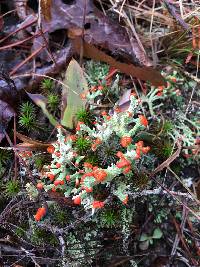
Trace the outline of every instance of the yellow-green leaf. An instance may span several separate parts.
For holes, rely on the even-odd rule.
[[[62,117],[61,124],[66,127],[72,129],[74,126],[76,115],[76,114],[79,110],[84,108],[85,106],[86,101],[81,99],[80,95],[84,92],[88,90],[88,85],[86,80],[84,76],[84,73],[82,69],[78,63],[73,59],[72,59],[68,67],[66,72],[64,81],[65,87],[63,85],[62,94]]]

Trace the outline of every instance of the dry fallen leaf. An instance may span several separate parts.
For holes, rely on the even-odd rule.
[[[27,150],[34,151],[46,151],[47,149],[51,144],[52,143],[47,143],[36,140],[34,140],[20,133],[16,132],[16,137],[24,143],[17,144],[15,147],[20,150],[27,151]]]
[[[43,16],[42,19],[42,26],[44,31],[48,30],[49,36],[46,38],[49,39],[51,33],[55,32],[59,30],[68,30],[72,28],[83,28],[83,17],[85,17],[84,26],[85,31],[84,38],[87,43],[93,44],[105,49],[109,50],[113,55],[123,57],[126,61],[127,59],[132,63],[137,66],[152,66],[152,63],[149,59],[144,51],[142,50],[134,36],[131,36],[131,43],[127,31],[115,20],[114,22],[110,17],[106,16],[99,10],[95,6],[92,0],[87,0],[85,5],[85,1],[81,0],[71,1],[51,0],[51,20],[47,21]],[[33,50],[37,50],[39,44],[44,43],[43,37],[41,37],[34,41]],[[45,51],[38,56],[44,59],[50,59]]]
[[[51,7],[52,1],[50,0],[41,0],[41,11],[43,15],[45,20],[49,22],[51,19]]]
[[[94,46],[85,42],[82,43],[80,37],[79,37],[72,39],[76,53],[80,54],[81,46],[82,44],[83,46],[83,54],[86,58],[90,58],[96,61],[100,61],[104,62],[108,64],[112,67],[114,67],[118,69],[123,73],[133,76],[145,81],[150,81],[153,85],[157,86],[166,85],[166,82],[160,73],[152,68],[148,67],[137,67],[132,64],[125,63],[121,63],[105,53]]]

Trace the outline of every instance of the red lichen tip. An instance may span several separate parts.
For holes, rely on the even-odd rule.
[[[75,205],[80,205],[81,203],[81,197],[79,196],[75,198],[74,197],[73,201]]]
[[[143,126],[147,127],[148,123],[148,122],[145,116],[143,115],[139,115],[140,122]]]
[[[122,147],[126,147],[130,145],[132,141],[132,138],[128,136],[123,136],[120,141],[120,143]]]
[[[103,208],[105,204],[104,202],[100,201],[93,201],[92,206],[94,209]]]

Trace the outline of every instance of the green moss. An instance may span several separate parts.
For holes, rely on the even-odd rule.
[[[97,155],[93,154],[91,154],[86,158],[85,162],[87,162],[93,165],[94,166],[98,165],[99,163],[99,161]]]
[[[151,145],[152,149],[152,152],[155,153],[156,156],[161,159],[165,159],[169,157],[169,155],[170,157],[173,150],[172,144],[171,144],[170,140],[167,140],[167,139],[163,137],[162,139],[158,139],[154,140],[152,147]]]
[[[42,245],[51,244],[53,246],[57,246],[58,244],[58,242],[55,236],[52,234],[36,226],[32,226],[32,229],[30,237],[31,242],[36,245]]]
[[[53,80],[46,78],[48,79],[44,79],[41,84],[41,88],[45,91],[49,91],[48,92],[52,90],[53,88],[53,84],[54,86]]]
[[[100,218],[100,223],[102,227],[110,228],[115,227],[117,226],[119,217],[116,211],[108,209],[109,210],[104,210],[101,215]]]
[[[13,197],[17,195],[20,190],[19,184],[18,181],[12,180],[10,181],[8,181],[5,186],[5,194],[9,197]]]
[[[82,137],[78,137],[75,143],[75,147],[81,155],[82,154],[86,154],[89,149],[90,149],[91,145],[91,144],[90,140],[86,139],[85,137],[81,136]]]
[[[50,93],[47,98],[48,100],[48,106],[50,109],[54,111],[58,108],[59,104],[59,96],[55,94],[51,93]]]
[[[91,112],[85,109],[82,109],[78,111],[76,115],[78,121],[84,122],[86,125],[91,125],[93,118],[93,116]]]
[[[51,212],[53,212],[54,219],[57,224],[62,226],[66,225],[69,221],[67,212],[59,206],[58,205],[54,205],[54,206]]]
[[[0,150],[0,166],[5,165],[6,165],[6,164],[11,158],[11,152],[7,150],[1,149]]]
[[[24,238],[22,237],[26,237],[26,235],[27,225],[20,225],[20,227],[17,227],[15,230],[15,234],[18,236]]]
[[[36,168],[40,170],[47,162],[47,160],[46,156],[40,155],[36,156],[34,159]]]
[[[23,114],[34,114],[36,110],[33,104],[32,103],[27,101],[28,102],[24,102],[20,107],[20,113]]]
[[[174,126],[171,121],[168,121],[168,120],[164,122],[163,127],[163,133],[166,133],[164,134],[168,133],[173,130]]]
[[[167,141],[165,142],[164,143],[162,147],[162,151],[161,151],[164,158],[167,158],[171,156],[173,148],[172,147],[171,143]]]
[[[35,108],[32,103],[28,102],[24,102],[20,107],[20,114],[19,119],[18,121],[20,126],[25,129],[29,131],[34,129],[36,126],[36,117]]]

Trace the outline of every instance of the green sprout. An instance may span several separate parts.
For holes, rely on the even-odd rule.
[[[153,235],[149,235],[145,233],[141,233],[143,234],[141,235],[139,241],[141,242],[139,247],[141,248],[139,249],[146,250],[148,248],[149,244],[152,245],[155,239],[161,239],[163,235],[163,234],[160,228],[155,228],[152,234]]]
[[[7,182],[5,186],[5,194],[9,197],[13,197],[17,195],[20,190],[19,184],[18,181],[12,180],[11,180]]]
[[[5,165],[9,159],[10,159],[11,155],[10,151],[2,149],[0,149],[0,166]]]
[[[48,95],[48,105],[51,110],[56,110],[58,107],[59,103],[59,99],[58,95],[51,93]]]
[[[53,87],[53,80],[46,78],[48,79],[44,79],[41,84],[41,88],[46,91],[51,91]]]
[[[34,161],[36,168],[40,170],[41,168],[42,170],[42,168],[45,164],[46,162],[47,164],[47,160],[46,156],[40,155],[39,155],[35,157],[35,161]]]
[[[35,111],[35,106],[30,102],[26,101],[28,102],[24,102],[20,107],[20,113],[23,114],[34,114],[36,110]]]
[[[76,115],[78,121],[84,122],[86,125],[90,125],[92,121],[93,117],[90,111],[89,111],[85,109],[82,109],[78,111]]]
[[[164,122],[163,127],[163,133],[166,133],[164,134],[171,132],[173,130],[174,126],[171,121],[168,121],[168,120]]]
[[[94,166],[99,164],[98,156],[94,154],[89,155],[86,159],[85,162],[92,164]]]
[[[102,226],[102,227],[111,228],[116,226],[118,221],[118,216],[116,212],[112,210],[105,210],[101,215],[100,221]]]
[[[20,107],[20,111],[19,122],[20,126],[24,128],[29,131],[34,129],[36,126],[35,120],[36,120],[35,108],[32,103],[28,102],[24,102]]]
[[[84,153],[85,155],[87,152],[88,149],[89,151],[91,144],[90,140],[86,139],[86,138],[82,136],[78,138],[75,143],[75,146],[79,153],[82,154]]]
[[[167,158],[171,156],[173,148],[172,147],[171,143],[168,141],[164,142],[164,143],[162,147],[162,154],[164,158]]]

